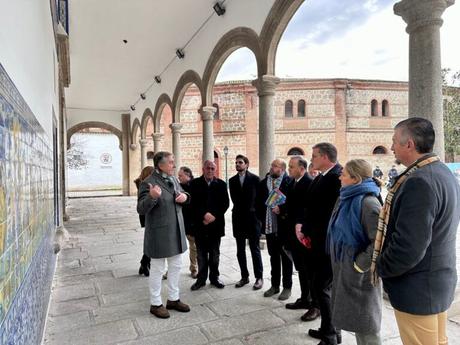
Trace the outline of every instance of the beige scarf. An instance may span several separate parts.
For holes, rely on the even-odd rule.
[[[379,280],[379,277],[376,268],[376,263],[378,258],[381,253],[386,236],[387,228],[389,221],[392,202],[396,192],[411,174],[418,169],[424,166],[440,160],[437,156],[430,155],[422,158],[411,166],[406,171],[396,178],[396,181],[390,188],[384,204],[380,212],[376,237],[374,244],[374,249],[372,258],[371,269],[372,274],[371,277],[373,286],[376,286]]]

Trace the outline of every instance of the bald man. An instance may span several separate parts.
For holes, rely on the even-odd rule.
[[[203,163],[203,175],[191,182],[190,186],[192,218],[193,229],[195,236],[195,241],[197,249],[198,269],[197,281],[191,286],[191,290],[197,290],[204,286],[209,275],[210,284],[221,290],[225,285],[219,278],[219,262],[221,237],[225,236],[225,224],[224,215],[229,206],[229,200],[226,183],[220,179],[216,177],[216,166],[214,162],[208,160]]]

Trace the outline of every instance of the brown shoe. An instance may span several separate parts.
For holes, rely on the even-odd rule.
[[[317,308],[310,308],[305,314],[301,316],[301,320],[304,321],[312,321],[318,318],[321,314],[320,315],[320,310]]]
[[[165,319],[170,317],[170,315],[168,311],[163,305],[155,306],[151,305],[150,309],[150,313],[156,316],[156,317]]]
[[[191,272],[191,276],[193,279],[197,279],[198,275],[198,272],[197,271],[193,271]]]
[[[173,301],[168,300],[166,305],[166,309],[173,309],[180,312],[188,312],[190,311],[190,307],[186,304],[180,301],[181,300]]]

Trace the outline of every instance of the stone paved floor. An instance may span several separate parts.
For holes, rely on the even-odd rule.
[[[180,344],[261,345],[317,344],[318,341],[305,335],[309,327],[319,327],[319,321],[305,323],[298,320],[303,311],[292,311],[285,309],[284,304],[275,298],[263,298],[263,291],[252,291],[251,284],[236,290],[233,285],[240,278],[236,256],[236,248],[229,225],[221,246],[221,278],[228,285],[222,290],[208,286],[194,293],[189,289],[193,282],[188,273],[188,259],[184,258],[184,266],[181,278],[181,299],[192,306],[191,313],[182,314],[172,311],[170,319],[160,320],[149,314],[148,279],[137,274],[142,248],[143,230],[139,228],[135,207],[136,199],[132,197],[109,197],[105,198],[74,199],[70,201],[69,212],[71,220],[65,224],[71,236],[66,248],[60,252],[53,284],[53,289],[44,341],[45,345],[114,344],[139,345],[143,344],[170,345]],[[385,345],[395,345],[400,343],[391,307],[385,304],[382,331]],[[460,318],[451,318],[448,325],[450,344],[460,344]],[[267,250],[263,250],[265,288],[269,288],[269,263]],[[355,344],[354,337],[349,333],[343,332],[343,345]],[[299,294],[298,279],[294,276],[293,295],[289,301],[294,301]]]

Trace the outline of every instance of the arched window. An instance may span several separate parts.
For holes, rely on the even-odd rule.
[[[371,101],[371,116],[378,116],[378,104],[377,99],[376,101],[375,99]]]
[[[382,116],[389,116],[389,102],[387,100],[383,100],[382,103]]]
[[[216,108],[216,112],[214,114],[213,119],[216,120],[220,119],[220,112],[219,105],[217,103],[213,103],[212,106]]]
[[[293,148],[292,148],[288,151],[287,155],[290,156],[294,156],[298,155],[302,156],[304,155],[304,151],[301,148],[295,147]]]
[[[387,151],[385,147],[383,146],[378,146],[374,148],[373,153],[374,154],[387,154]]]
[[[293,102],[290,100],[289,100],[285,102],[285,117],[293,117]]]
[[[305,100],[299,100],[298,103],[298,117],[305,117],[305,111],[306,105]]]

